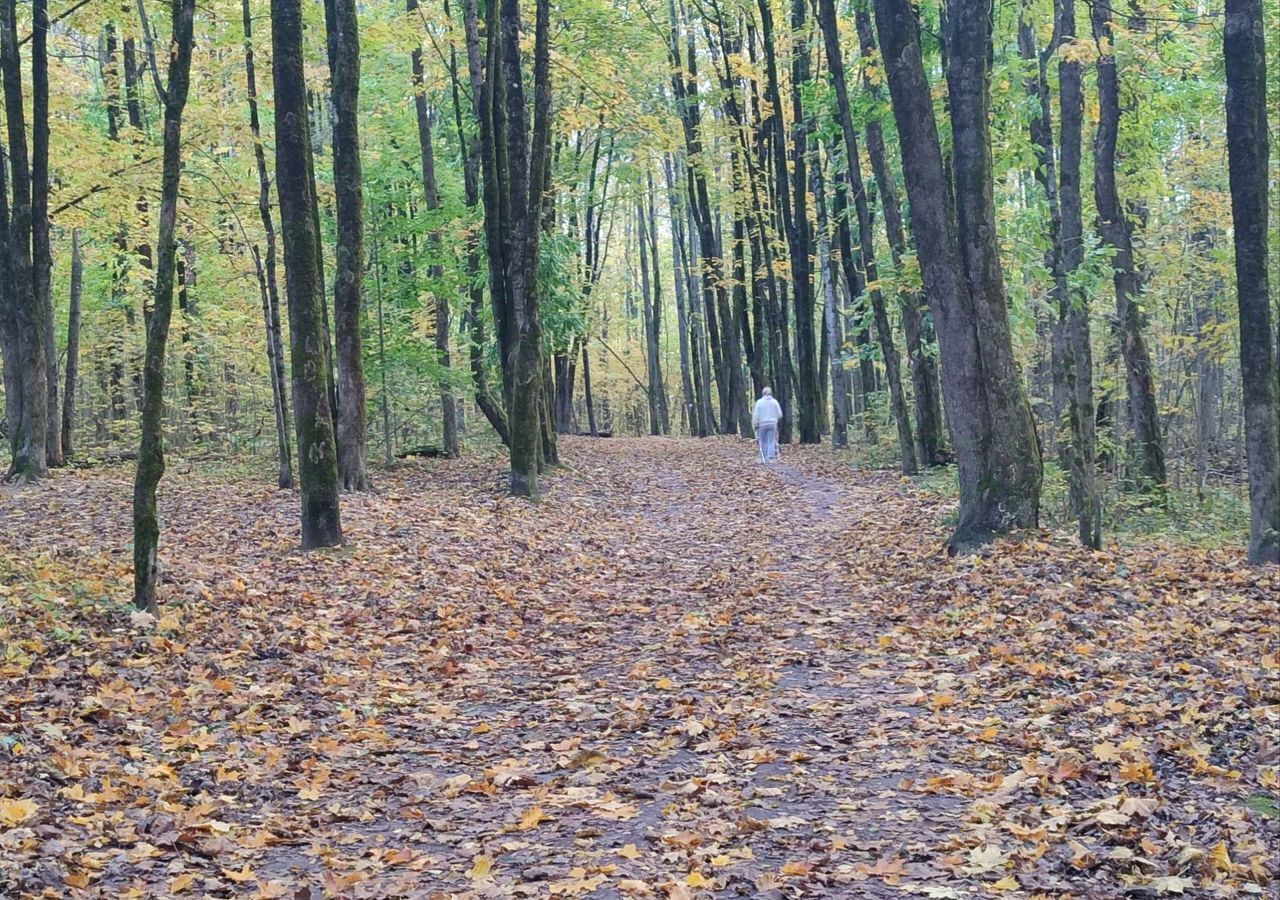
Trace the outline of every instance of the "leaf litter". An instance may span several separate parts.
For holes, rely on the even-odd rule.
[[[129,612],[128,469],[63,472],[44,484],[0,494],[0,640],[0,896],[65,897],[1047,897],[1273,896],[1280,859],[1280,637],[1277,572],[1247,568],[1238,553],[1139,546],[1090,554],[1047,532],[954,561],[941,554],[946,504],[885,473],[855,472],[825,448],[791,448],[783,465],[763,469],[734,440],[570,440],[538,506],[502,497],[501,460],[417,461],[380,476],[378,493],[343,498],[349,547],[306,555],[297,552],[296,498],[260,483],[179,472],[163,485],[165,600],[159,618]]]

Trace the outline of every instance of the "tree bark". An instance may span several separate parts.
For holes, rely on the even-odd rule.
[[[338,410],[337,437],[339,475],[345,490],[366,491],[372,487],[366,464],[366,396],[361,328],[364,224],[363,180],[359,136],[359,115],[360,59],[356,0],[324,0],[332,94],[334,173],[337,227],[336,260],[334,283],[334,325],[336,348]]]
[[[11,178],[11,201],[6,238],[9,254],[9,303],[16,341],[17,379],[9,378],[18,386],[10,413],[11,464],[7,477],[30,482],[47,474],[48,386],[48,355],[55,351],[48,345],[47,308],[36,290],[32,254],[33,234],[33,178],[27,143],[20,57],[16,33],[16,0],[0,0],[0,66],[2,70]],[[8,363],[13,354],[5,355]]]
[[[313,177],[312,148],[303,61],[301,0],[272,0],[273,79],[276,114],[276,171],[283,241],[289,316],[294,407],[302,501],[302,545],[305,549],[342,544],[336,445],[329,395],[331,377],[324,324],[325,295],[321,274],[321,252]]]
[[[838,35],[834,0],[818,0],[819,18],[824,37],[829,70],[836,95],[836,110],[844,140],[845,160],[858,223],[862,260],[890,395],[890,405],[897,429],[901,467],[904,474],[915,475],[918,469],[910,416],[902,383],[900,360],[879,283],[870,213],[863,179],[856,131],[853,126],[843,62]]]
[[[294,485],[289,416],[279,299],[276,230],[271,211],[270,179],[267,167],[259,114],[252,23],[249,0],[241,0],[248,102],[258,184],[258,208],[265,235],[265,259],[259,260],[264,294],[264,320],[268,365],[271,382],[277,434],[278,464],[278,487],[290,490]]]
[[[915,437],[917,460],[923,466],[941,465],[945,460],[944,428],[937,360],[930,348],[933,341],[933,322],[926,315],[923,298],[918,292],[899,288],[898,296],[903,323],[914,397]],[[909,251],[896,182],[890,168],[880,121],[873,115],[866,124],[866,144],[878,191],[883,218],[893,264],[899,276],[903,275],[903,260]],[[860,41],[860,51],[865,60],[875,59],[877,51],[870,15],[864,3],[859,3],[855,18]],[[864,69],[863,90],[874,100],[880,100],[881,88]]]
[[[1064,336],[1064,352],[1073,445],[1071,477],[1076,497],[1079,538],[1083,546],[1096,550],[1101,549],[1101,496],[1097,486],[1096,431],[1088,294],[1071,282],[1084,261],[1081,186],[1081,138],[1084,100],[1080,62],[1064,55],[1059,62],[1059,85],[1061,116],[1060,178],[1062,259],[1062,272],[1067,289],[1062,295],[1063,306],[1060,315]],[[1074,0],[1055,0],[1061,38],[1064,44],[1073,42],[1076,34]]]
[[[1249,561],[1256,563],[1280,563],[1280,402],[1269,293],[1268,256],[1269,135],[1268,131],[1265,30],[1261,0],[1227,0],[1224,39],[1227,85],[1226,113],[1229,173],[1234,231],[1236,279],[1240,325],[1241,364],[1250,496],[1250,520]]]
[[[65,387],[62,408],[61,439],[63,455],[69,459],[74,453],[74,428],[75,402],[78,376],[82,294],[83,290],[83,263],[79,228],[72,229],[71,244],[70,298],[68,321],[67,356],[65,376]]]
[[[481,279],[479,235],[473,229],[467,234],[464,270],[468,286],[468,303],[464,323],[469,333],[469,364],[472,376],[475,402],[505,446],[510,447],[510,435],[505,412],[499,399],[495,398],[489,386],[484,354],[486,340],[483,317],[484,287]],[[455,124],[463,166],[464,186],[464,201],[469,209],[474,210],[480,205],[480,161],[476,138],[468,133],[464,126],[456,52],[451,44],[449,57]],[[478,119],[483,115],[482,101],[485,91],[484,74],[475,2],[463,2],[464,35],[468,58],[473,113]],[[449,6],[446,0],[445,9],[449,14]]]
[[[425,93],[425,77],[420,44],[411,51],[411,66],[425,208],[430,216],[441,207],[436,177],[432,133],[432,116]],[[447,374],[441,383],[442,421],[442,442],[446,457],[455,458],[460,455],[457,413],[457,407],[447,375],[451,365],[450,351],[451,317],[447,296],[441,293],[436,296],[435,344],[439,363]],[[434,230],[428,239],[432,254],[440,253],[440,234]],[[434,263],[428,269],[428,277],[439,278],[442,272],[441,267]],[[418,0],[406,0],[406,11],[411,14],[418,9]]]
[[[133,492],[134,559],[134,603],[138,609],[153,613],[157,611],[158,548],[159,532],[156,491],[164,472],[163,427],[166,346],[173,306],[176,257],[176,227],[181,171],[181,125],[190,82],[195,0],[172,0],[172,53],[162,100],[164,109],[162,182],[154,300],[148,325],[144,367],[144,386],[140,445]]]
[[[1094,194],[1098,215],[1098,230],[1102,241],[1114,249],[1112,264],[1120,347],[1125,361],[1129,412],[1138,450],[1141,477],[1151,484],[1161,488],[1167,480],[1163,441],[1156,402],[1151,358],[1144,338],[1145,318],[1137,301],[1140,293],[1140,279],[1135,267],[1130,223],[1121,204],[1116,184],[1116,148],[1121,110],[1117,67],[1114,49],[1111,0],[1101,0],[1090,5],[1093,36],[1098,49],[1097,68],[1099,117],[1094,139]]]
[[[42,322],[45,331],[47,407],[46,426],[46,457],[48,466],[61,466],[64,462],[60,427],[58,359],[53,302],[51,289],[52,259],[49,210],[49,83],[47,42],[50,28],[47,0],[33,0],[32,57],[32,235],[33,287],[37,303],[43,307]]]
[[[997,534],[1036,524],[1041,476],[1040,455],[1026,398],[1014,363],[996,244],[987,113],[987,67],[990,49],[990,7],[982,0],[963,0],[953,5],[948,41],[957,195],[966,239],[963,257],[948,199],[950,191],[943,164],[929,85],[925,77],[914,10],[907,0],[875,0],[876,19],[903,156],[903,165],[925,290],[933,306],[943,364],[943,385],[949,425],[957,457],[960,492],[959,522],[948,546],[952,552],[967,550]]]
[[[812,236],[808,218],[806,165],[808,130],[804,116],[802,93],[810,77],[809,50],[805,34],[806,0],[792,0],[791,26],[796,42],[792,58],[791,84],[792,134],[792,167],[789,175],[787,169],[787,147],[774,46],[772,14],[768,0],[759,0],[761,31],[766,63],[766,95],[772,107],[771,118],[776,185],[783,228],[790,252],[792,293],[795,310],[795,363],[797,371],[796,415],[801,443],[820,443],[820,388],[818,377],[817,342],[814,327],[815,312],[811,274]]]

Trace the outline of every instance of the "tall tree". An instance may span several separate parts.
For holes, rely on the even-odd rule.
[[[488,5],[486,59],[478,97],[486,230],[490,263],[490,294],[498,336],[510,433],[510,490],[513,495],[535,498],[539,495],[538,474],[551,448],[544,447],[543,420],[545,390],[537,275],[542,204],[551,115],[549,0],[537,0],[535,22],[533,123],[530,129],[520,50],[521,21],[518,0],[503,0]],[[475,0],[468,0],[468,16],[475,16]],[[473,81],[478,62],[473,56]]]
[[[138,609],[154,613],[157,609],[156,589],[158,574],[157,555],[159,532],[156,491],[164,472],[163,426],[166,347],[173,305],[176,259],[176,228],[182,164],[182,118],[189,92],[195,0],[173,0],[171,8],[172,25],[171,52],[166,84],[161,93],[163,109],[163,155],[161,194],[154,301],[147,325],[140,449],[135,475],[133,501],[134,559],[134,603]]]
[[[470,336],[469,359],[476,403],[505,446],[510,447],[510,435],[504,407],[490,390],[484,357],[485,333],[483,316],[484,286],[480,277],[481,271],[480,235],[473,229],[468,229],[464,269],[468,285],[468,300],[466,323]],[[449,58],[455,126],[462,160],[465,205],[472,211],[480,205],[480,151],[477,137],[464,127],[462,96],[455,48],[450,44]],[[478,119],[481,115],[480,100],[484,95],[485,78],[480,43],[479,26],[475,4],[464,2],[463,11],[464,32],[473,113]],[[443,6],[449,14],[448,0]]]
[[[361,325],[364,262],[363,181],[359,129],[360,57],[356,0],[324,0],[333,113],[334,180],[337,225],[336,268],[334,283],[334,325],[336,348],[338,410],[337,433],[339,475],[344,489],[364,492],[372,487],[366,464],[366,402]]]
[[[51,283],[52,265],[51,229],[49,206],[50,185],[49,162],[49,69],[48,38],[50,23],[47,0],[32,0],[32,158],[31,162],[33,287],[37,303],[43,307],[42,324],[45,331],[47,407],[46,426],[46,453],[48,466],[63,465],[63,452],[60,427],[58,361]]]
[[[902,383],[900,360],[879,283],[879,279],[869,206],[863,179],[857,135],[853,125],[843,61],[839,40],[834,0],[818,0],[818,15],[824,38],[830,76],[836,95],[836,110],[844,141],[845,161],[857,219],[862,262],[890,393],[890,405],[897,429],[901,467],[904,474],[917,474],[918,468],[910,417]]]
[[[766,98],[771,106],[770,126],[779,211],[790,254],[792,296],[795,308],[797,388],[796,418],[802,443],[818,443],[821,439],[817,344],[814,328],[815,310],[811,275],[812,235],[808,215],[806,162],[808,137],[802,97],[810,77],[809,46],[806,37],[806,0],[792,0],[791,26],[796,42],[792,54],[791,78],[792,146],[790,171],[787,162],[788,154],[776,58],[774,28],[769,0],[759,0],[758,5],[766,65]]]
[[[433,115],[428,106],[425,88],[425,74],[421,46],[417,44],[410,53],[416,119],[425,207],[429,215],[439,210],[441,205],[435,169],[435,157],[432,137]],[[443,449],[448,457],[455,458],[459,455],[459,442],[457,405],[447,376],[441,386]],[[451,319],[448,298],[442,294],[436,296],[435,344],[440,364],[447,373],[450,367],[450,347]],[[430,238],[430,249],[433,254],[440,253],[440,234],[434,230]],[[406,11],[411,14],[418,10],[418,0],[406,0]],[[442,272],[440,266],[434,262],[428,271],[429,276],[438,278]]]
[[[48,356],[56,352],[49,343],[48,308],[37,290],[33,262],[33,176],[25,123],[25,108],[17,33],[16,0],[0,0],[0,72],[3,78],[4,101],[9,142],[8,157],[11,180],[9,212],[5,219],[4,240],[8,247],[8,268],[5,286],[13,345],[5,355],[5,363],[13,372],[6,378],[7,398],[12,391],[13,399],[8,401],[11,454],[9,477],[26,481],[45,476],[48,464]]]
[[[253,47],[252,19],[249,0],[241,0],[241,7],[248,105],[258,187],[258,209],[265,236],[265,258],[261,258],[255,246],[254,253],[260,272],[264,303],[264,327],[276,425],[278,466],[277,484],[281,489],[293,488],[292,448],[289,433],[290,428],[279,298],[276,230],[272,213],[270,183],[262,135],[258,103],[256,60]]]
[[[308,549],[342,544],[336,445],[329,395],[331,376],[324,323],[325,296],[321,267],[322,263],[303,52],[301,0],[271,0],[277,186],[283,241],[290,334],[293,395],[301,490],[302,547]]]
[[[1041,477],[1040,455],[1027,402],[1014,361],[996,244],[988,119],[988,65],[990,50],[990,7],[982,0],[963,0],[953,5],[948,42],[957,203],[966,240],[962,249],[949,203],[950,189],[944,168],[930,90],[924,71],[915,12],[908,0],[875,0],[876,20],[902,152],[904,173],[925,290],[932,305],[941,350],[944,398],[957,463],[960,492],[959,522],[948,544],[953,552],[969,549],[994,535],[1037,523]]]
[[[1116,299],[1116,327],[1126,370],[1129,414],[1137,446],[1141,475],[1152,484],[1163,485],[1167,478],[1162,434],[1156,403],[1152,363],[1144,335],[1144,315],[1138,302],[1140,280],[1135,265],[1131,225],[1120,200],[1116,180],[1117,142],[1121,111],[1118,73],[1114,48],[1111,0],[1099,0],[1090,4],[1092,33],[1097,47],[1098,123],[1094,139],[1094,194],[1098,217],[1098,231],[1103,241],[1113,248],[1113,280]]]
[[[918,462],[924,466],[940,465],[945,459],[943,418],[937,360],[932,350],[933,323],[926,315],[925,300],[916,289],[900,285],[898,293],[913,389],[914,431]],[[905,280],[904,262],[909,250],[900,204],[897,182],[891,169],[879,116],[871,115],[866,123],[866,145],[875,179],[892,262],[900,280]],[[871,62],[877,60],[878,54],[867,0],[859,0],[855,14],[861,54],[864,60],[863,91],[877,103],[882,95],[881,83],[871,78]]]
[[[1081,544],[1096,550],[1100,545],[1101,498],[1097,488],[1095,423],[1088,297],[1077,285],[1078,271],[1084,260],[1081,185],[1081,131],[1083,111],[1081,64],[1069,50],[1075,38],[1074,0],[1055,0],[1054,38],[1042,52],[1036,49],[1034,31],[1024,9],[1018,27],[1019,49],[1032,71],[1027,83],[1029,93],[1038,108],[1029,126],[1037,157],[1036,178],[1044,190],[1049,212],[1049,246],[1046,256],[1058,318],[1052,337],[1055,388],[1060,385],[1064,397],[1070,437],[1060,445],[1070,480],[1072,506],[1078,519]],[[1047,67],[1050,57],[1059,56],[1060,142],[1054,141]]]
[[[1269,169],[1265,28],[1261,0],[1226,0],[1224,40],[1227,86],[1226,109],[1229,174],[1234,231],[1236,280],[1240,323],[1241,365],[1251,510],[1248,558],[1255,563],[1280,562],[1280,388],[1270,304],[1268,267]]]
[[[1076,277],[1085,257],[1082,217],[1081,180],[1081,137],[1084,100],[1080,62],[1070,52],[1061,54],[1059,65],[1059,86],[1061,117],[1060,179],[1062,271],[1066,289],[1061,295],[1060,319],[1063,332],[1064,357],[1073,447],[1071,473],[1081,544],[1095,550],[1101,548],[1101,497],[1097,486],[1095,420],[1088,293],[1079,288]],[[1064,48],[1074,42],[1076,34],[1075,0],[1054,0],[1060,39]]]

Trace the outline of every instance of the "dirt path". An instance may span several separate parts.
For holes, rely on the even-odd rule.
[[[155,627],[132,621],[115,602],[127,572],[127,471],[64,475],[23,498],[5,494],[0,541],[51,585],[6,628],[10,704],[0,724],[0,797],[29,797],[39,813],[0,834],[0,896],[103,894],[320,897],[579,896],[1046,896],[1108,897],[1178,871],[1112,854],[1117,846],[1159,859],[1221,839],[1241,870],[1205,870],[1218,883],[1267,869],[1268,824],[1239,811],[1262,767],[1232,785],[1217,773],[1242,768],[1276,691],[1259,668],[1280,641],[1251,611],[1270,585],[1202,559],[1197,613],[1237,623],[1216,637],[1223,688],[1181,684],[1178,701],[1136,679],[1197,659],[1199,637],[1175,627],[1158,647],[1146,635],[1177,612],[1165,594],[1129,590],[1115,560],[1073,558],[1063,547],[957,565],[940,556],[942,513],[888,475],[853,475],[826,450],[790,450],[782,465],[761,467],[738,441],[566,440],[565,459],[537,507],[501,497],[500,462],[418,463],[379,478],[380,493],[343,500],[350,548],[306,556],[296,553],[295,497],[265,487],[178,475],[165,484],[167,613]],[[1162,812],[1129,813],[1134,829],[1100,826],[1096,817],[1128,797],[1150,797]],[[1099,610],[1097,645],[1069,628],[1071,610]],[[1152,783],[1112,771],[1139,762],[1128,738],[1151,750]],[[1145,573],[1178,593],[1192,576],[1154,564]],[[1219,735],[1193,765],[1173,739]],[[1094,745],[1105,738],[1116,760],[1095,759]]]

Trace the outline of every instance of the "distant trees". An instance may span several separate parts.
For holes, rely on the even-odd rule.
[[[1051,519],[1074,518],[1082,545],[1101,545],[1104,506],[1158,505],[1191,482],[1199,499],[1229,499],[1219,486],[1250,481],[1253,559],[1277,555],[1280,368],[1268,280],[1266,34],[1257,2],[1232,0],[1226,10],[1225,78],[1210,27],[1154,29],[1141,9],[1066,0],[1023,0],[1016,15],[994,17],[989,0],[950,0],[944,11],[896,0],[677,0],[596,16],[589,4],[558,22],[548,0],[386,5],[292,0],[211,0],[195,12],[190,81],[217,87],[191,93],[176,225],[177,261],[163,242],[167,91],[149,13],[161,16],[161,0],[110,6],[0,0],[0,82],[5,110],[0,171],[0,331],[9,476],[30,481],[76,450],[83,456],[140,438],[141,572],[151,566],[146,521],[163,468],[161,427],[172,446],[252,453],[272,446],[278,485],[301,485],[304,547],[340,543],[339,491],[371,487],[367,442],[378,437],[388,464],[406,447],[459,456],[469,406],[493,428],[468,430],[467,445],[505,444],[513,494],[536,496],[562,433],[750,435],[750,399],[768,383],[783,406],[782,439],[858,446],[861,460],[894,460],[904,475],[955,461],[961,495],[953,551]],[[1198,60],[1172,106],[1125,100],[1169,79],[1147,50]],[[156,387],[165,327],[177,315],[182,379]],[[270,13],[274,91],[261,94],[253,25]],[[221,54],[243,41],[244,81],[225,75]],[[1214,135],[1227,129],[1230,167],[1213,157]],[[1069,489],[1043,474],[1041,439]],[[379,299],[376,317],[363,307],[366,285]],[[469,391],[454,363],[465,352]],[[69,104],[67,90],[99,99]],[[365,416],[370,391],[382,415]],[[366,357],[365,329],[379,341]]]

